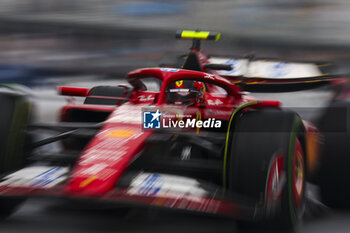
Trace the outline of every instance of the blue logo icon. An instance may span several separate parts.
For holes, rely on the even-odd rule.
[[[146,129],[160,129],[161,127],[161,111],[160,113],[158,109],[157,111],[144,111],[143,114],[143,128]]]
[[[222,71],[221,70],[222,74],[227,75],[229,75],[239,71],[240,67],[239,65],[240,65],[238,60],[236,59],[231,59],[227,60],[224,64],[229,65],[231,65],[232,69],[227,71]]]
[[[289,66],[287,62],[281,62],[279,63],[278,63],[272,67],[271,76],[275,78],[283,77],[287,75],[288,75],[289,71],[288,70],[288,66]]]
[[[161,71],[174,72],[178,72],[179,70],[180,69],[172,68],[161,68]]]
[[[141,186],[139,190],[139,194],[149,196],[153,196],[157,194],[161,189],[163,185],[161,181],[161,176],[158,174],[150,174],[152,175],[148,175],[142,182],[140,186]]]

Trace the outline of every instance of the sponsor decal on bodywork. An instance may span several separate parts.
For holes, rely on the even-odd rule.
[[[0,185],[5,185],[17,187],[30,187],[37,188],[35,187],[46,188],[50,188],[63,181],[67,178],[68,168],[64,167],[37,166],[30,167],[24,168],[5,177],[0,183]]]
[[[133,129],[129,128],[125,128],[117,127],[119,128],[114,128],[108,129],[99,133],[97,136],[102,137],[107,139],[110,138],[127,138],[131,137],[135,135],[138,135],[136,134],[141,132],[140,131]]]
[[[131,183],[127,194],[134,195],[154,196],[165,197],[176,197],[185,195],[194,196],[205,196],[207,193],[207,191],[200,187],[200,183],[196,180],[192,178],[183,177],[174,175],[163,174],[151,173],[141,173],[134,178]]]

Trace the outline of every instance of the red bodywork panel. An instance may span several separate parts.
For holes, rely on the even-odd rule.
[[[112,122],[107,123],[93,139],[84,151],[72,172],[71,177],[65,190],[66,192],[74,195],[93,196],[100,196],[111,190],[114,186],[118,179],[123,173],[130,163],[143,148],[145,140],[153,133],[151,131],[143,132],[139,125],[116,123]],[[113,114],[109,117],[113,119]]]

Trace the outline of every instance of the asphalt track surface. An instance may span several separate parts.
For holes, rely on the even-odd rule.
[[[138,208],[124,209],[108,206],[96,207],[78,206],[60,201],[42,200],[33,199],[28,201],[12,216],[0,224],[0,232],[13,233],[23,232],[28,233],[46,233],[50,232],[55,233],[78,233],[98,233],[121,232],[144,233],[148,232],[157,233],[162,233],[166,232],[173,233],[183,233],[187,232],[196,233],[227,233],[237,232],[236,225],[234,221],[227,219],[189,214],[160,211],[153,209],[142,209]],[[300,229],[299,233],[345,233],[349,232],[350,226],[349,220],[350,216],[350,212],[336,212],[330,211],[324,215],[307,221]]]
[[[218,232],[238,232],[234,220],[208,216],[201,216],[187,213],[167,211],[150,208],[141,208],[137,207],[127,208],[118,206],[104,205],[93,205],[68,202],[63,200],[34,198],[27,200],[12,216],[0,223],[0,232],[9,233],[45,233],[52,232],[56,233],[82,232],[86,233],[123,232],[135,233],[142,232],[175,232],[207,233]],[[329,232],[340,233],[350,232],[350,211],[338,211],[326,209],[308,218],[298,232],[305,233],[310,233],[312,232],[323,233]],[[306,111],[307,118],[314,118],[316,115],[310,115],[308,109],[323,106],[331,96],[331,93],[323,89],[289,93],[269,94],[256,94],[257,97],[267,99],[281,99],[285,107],[298,107],[297,110],[302,116]],[[57,97],[53,88],[40,89],[34,89],[34,92],[37,96],[37,107],[41,121],[55,121],[58,110],[65,102],[65,97]],[[117,84],[123,81],[119,81],[95,82],[72,82],[64,84],[78,86],[92,86],[100,84]]]

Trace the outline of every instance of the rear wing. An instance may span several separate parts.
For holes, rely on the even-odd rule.
[[[336,68],[334,64],[329,62],[316,62],[294,61],[284,61],[276,59],[257,58],[253,59],[245,58],[239,58],[217,57],[213,56],[209,58],[209,64],[218,66],[219,65],[227,65],[231,67],[231,69],[221,70],[216,68],[216,73],[227,78],[232,82],[242,86],[245,90],[266,92],[273,91],[289,91],[307,89],[312,88],[331,83],[335,80],[339,80],[340,76],[332,74]]]
[[[220,39],[221,33],[205,31],[178,30],[176,33],[176,38],[181,39],[192,39],[191,55],[191,61],[188,60],[190,56],[181,54],[165,55],[160,62],[160,67],[173,67],[190,69],[216,74],[225,77],[235,84],[241,86],[244,90],[260,92],[279,92],[303,90],[317,87],[323,85],[341,82],[345,79],[338,75],[334,75],[335,71],[335,64],[328,62],[292,61],[288,61],[276,59],[249,57],[238,57],[209,56],[208,61],[203,64],[203,60],[199,59],[199,53],[201,40],[216,40]]]
[[[337,67],[332,62],[310,61],[290,61],[266,58],[256,58],[252,59],[243,57],[229,57],[209,56],[209,63],[204,65],[205,71],[211,73],[213,71],[221,76],[225,77],[233,83],[239,85],[245,90],[255,92],[282,92],[295,91],[314,88],[324,85],[335,84],[345,79],[343,76],[336,74]],[[182,68],[188,55],[181,53],[165,54],[160,63],[160,67],[171,67]]]
[[[332,63],[326,62],[300,62],[290,61],[292,62],[278,60],[268,59],[257,59],[251,60],[247,58],[231,58],[213,57],[209,57],[209,64],[223,64],[231,66],[231,70],[217,70],[218,74],[228,77],[237,77],[242,76],[248,78],[256,78],[278,80],[295,79],[299,79],[311,77],[320,77],[324,76],[329,75],[329,72],[332,67]]]

